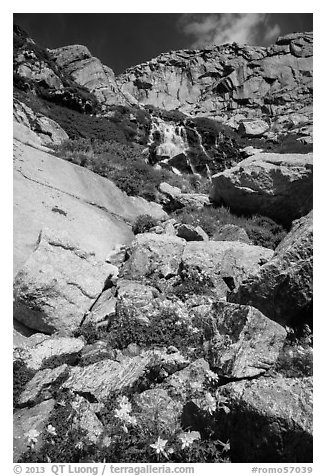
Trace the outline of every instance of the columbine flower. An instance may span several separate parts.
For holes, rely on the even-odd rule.
[[[75,444],[75,448],[79,450],[82,450],[84,446],[84,443],[81,441],[80,441]]]
[[[189,447],[193,444],[194,441],[200,439],[200,433],[196,431],[190,431],[186,433],[181,433],[179,436],[180,441],[181,439],[182,445],[182,449]]]
[[[202,383],[197,381],[195,381],[190,383],[190,386],[193,391],[201,391],[202,389]]]
[[[130,413],[132,410],[131,404],[127,397],[126,396],[122,396],[119,402],[120,408],[123,408]]]
[[[205,397],[204,403],[203,404],[203,408],[211,414],[212,414],[215,412],[216,408],[216,401],[214,397],[208,392],[206,392]]]
[[[120,401],[120,408],[116,409],[114,412],[115,417],[119,419],[123,424],[123,431],[128,432],[127,424],[128,425],[136,425],[137,421],[135,417],[130,415],[130,413],[132,409],[131,404],[127,398],[128,397],[122,397]]]
[[[74,401],[70,402],[71,406],[73,409],[74,410],[77,412],[78,411],[80,406],[78,402]]]
[[[25,434],[26,438],[27,436],[28,444],[29,444],[32,449],[37,442],[38,438],[38,437],[40,433],[37,430],[33,429],[26,433]]]
[[[57,436],[56,430],[55,427],[50,424],[47,427],[47,429],[48,433],[52,435],[53,436]]]
[[[222,446],[222,452],[226,452],[230,451],[230,443],[228,439],[227,443],[224,443],[219,440],[216,441]]]
[[[128,406],[123,405],[119,407],[121,408],[115,410],[114,412],[115,416],[121,420],[125,420],[124,421],[128,419],[130,415],[130,411]]]
[[[208,380],[216,382],[218,382],[219,378],[217,374],[216,374],[210,370],[207,370],[206,372],[206,376]]]
[[[166,455],[165,448],[166,444],[168,440],[164,440],[159,437],[158,438],[155,444],[150,444],[150,448],[151,447],[155,450],[158,455],[162,453],[162,454]]]

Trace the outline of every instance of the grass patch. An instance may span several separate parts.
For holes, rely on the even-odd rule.
[[[200,226],[207,233],[210,238],[214,239],[214,234],[218,235],[219,230],[223,225],[230,224],[238,226],[242,228],[247,232],[248,236],[254,245],[275,249],[276,247],[285,236],[287,232],[282,226],[271,219],[267,217],[256,215],[249,217],[233,215],[227,207],[220,207],[216,208],[211,206],[198,210],[192,207],[187,207],[175,211],[172,215],[181,223],[189,224],[195,226]]]

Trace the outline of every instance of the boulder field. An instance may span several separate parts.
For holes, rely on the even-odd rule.
[[[54,147],[69,138],[63,127],[15,98],[14,109],[14,462],[86,462],[90,461],[135,462],[185,462],[312,463],[312,335],[313,269],[312,154],[265,153],[254,147],[237,150],[237,160],[224,159],[211,179],[210,193],[192,193],[162,181],[157,191],[157,203],[127,195],[108,179],[54,155]],[[312,136],[312,33],[296,33],[284,36],[267,48],[241,45],[213,45],[200,50],[171,51],[130,69],[117,77],[82,45],[74,45],[45,51],[46,55],[16,27],[20,42],[14,58],[14,72],[29,85],[42,81],[50,91],[49,97],[74,98],[74,107],[93,120],[108,120],[117,110],[136,122],[129,106],[145,114],[145,105],[175,113],[168,130],[163,118],[158,123],[171,142],[156,139],[164,162],[170,142],[185,153],[171,163],[179,176],[183,160],[187,173],[196,171],[186,157],[190,147],[183,128],[184,112],[190,120],[212,118],[237,130],[240,137],[273,140],[285,131],[310,143]],[[225,206],[243,217],[234,224],[221,221],[214,235],[186,219],[169,217],[168,212],[184,208],[187,214],[210,211],[213,206]],[[267,236],[275,219],[275,237],[282,223],[288,232],[275,249],[267,248],[272,240],[262,238],[265,246],[255,246],[255,222],[246,223],[245,215],[261,214]],[[209,161],[205,144],[218,150],[220,132],[206,130],[199,135],[200,121],[192,128],[197,150]],[[97,114],[92,108],[92,94],[97,100]],[[154,449],[161,443],[165,448],[161,454]],[[231,156],[235,149],[230,138]]]

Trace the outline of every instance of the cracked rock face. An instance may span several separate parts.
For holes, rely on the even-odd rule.
[[[106,280],[111,272],[112,265],[97,261],[93,255],[80,249],[66,236],[48,230],[41,233],[35,250],[16,276],[14,286],[15,292],[14,317],[28,327],[42,332],[51,333],[58,330],[68,333],[74,331],[80,324],[84,315],[89,309],[104,287]]]
[[[102,64],[98,58],[93,57],[87,48],[81,45],[71,45],[47,51],[61,69],[62,72],[79,84],[92,92],[103,106],[107,106],[113,104],[125,105],[129,102],[126,98],[120,91],[117,86],[114,73],[112,69]]]
[[[56,122],[41,114],[33,112],[31,108],[30,108],[20,101],[14,98],[14,107],[13,116],[15,121],[38,133],[37,134],[43,146],[53,145],[57,145],[69,138],[67,133]]]
[[[257,376],[267,371],[276,361],[287,334],[286,330],[280,325],[269,319],[256,309],[250,306],[244,306],[223,302],[217,302],[213,307],[212,318],[213,316],[213,327],[215,332],[213,348],[211,352],[212,358],[211,363],[218,374],[230,378],[245,378]]]
[[[237,303],[253,305],[270,318],[282,324],[295,325],[304,322],[311,324],[312,320],[313,276],[313,211],[295,222],[290,232],[278,246],[272,259],[240,284],[239,288],[231,294],[230,300]]]
[[[312,94],[312,47],[313,37],[312,33],[298,33],[279,38],[275,44],[267,48],[236,44],[236,43],[217,46],[213,45],[200,50],[181,50],[164,53],[151,60],[128,69],[122,74],[118,76],[117,81],[121,91],[130,93],[140,102],[168,110],[177,109],[190,115],[221,115],[230,116],[228,110],[240,107],[246,117],[254,117],[261,114],[264,104],[268,108],[272,108],[274,115],[283,114],[292,109],[300,109],[307,104],[311,104]],[[250,109],[255,113],[251,116]]]
[[[260,265],[270,259],[273,254],[272,250],[262,247],[234,241],[210,241],[206,242],[188,242],[184,250],[182,257],[182,269],[187,281],[187,275],[197,272],[211,279],[214,285],[214,292],[218,298],[226,297],[229,290],[237,287],[243,279],[254,271],[259,269]]]
[[[264,215],[288,225],[295,219],[307,214],[312,208],[313,166],[313,158],[312,153],[306,154],[287,154],[259,153],[242,161],[233,167],[213,176],[212,181],[211,199],[218,205],[224,204],[239,213],[254,213]]]
[[[261,378],[254,381],[246,381],[229,383],[222,388],[221,393],[227,400],[231,412],[227,415],[221,414],[219,421],[219,430],[221,437],[230,439],[232,461],[237,462],[292,463],[312,462],[312,406],[313,402],[312,393],[312,377],[299,379],[293,378]]]

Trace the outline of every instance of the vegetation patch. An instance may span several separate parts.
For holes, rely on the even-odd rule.
[[[276,247],[285,236],[287,232],[281,225],[269,218],[258,215],[248,216],[239,216],[231,213],[229,209],[224,207],[217,207],[209,206],[199,210],[193,207],[187,207],[177,210],[171,215],[179,221],[179,222],[195,226],[200,226],[208,235],[212,239],[219,234],[219,230],[223,225],[230,224],[238,226],[242,228],[247,232],[248,236],[254,245],[262,246],[268,248],[275,249]]]
[[[294,329],[287,327],[288,335],[277,361],[274,370],[285,377],[292,378],[299,378],[311,376],[313,375],[313,351],[312,347],[313,339],[311,330],[308,325],[304,325],[302,329]]]
[[[132,230],[135,235],[148,232],[151,228],[157,226],[158,224],[158,220],[154,218],[149,215],[141,215],[139,216],[138,216],[134,223],[132,227]]]
[[[195,326],[201,322],[187,321],[181,318],[175,310],[171,309],[164,309],[159,313],[151,317],[150,324],[145,323],[134,317],[132,309],[127,309],[119,302],[117,306],[116,318],[108,330],[108,335],[107,340],[110,346],[121,350],[126,348],[129,344],[133,343],[138,345],[142,348],[148,348],[170,346],[175,346],[182,354],[191,356],[195,353],[197,358],[202,357],[203,333],[203,329]]]
[[[18,359],[13,362],[13,405],[15,409],[18,404],[20,396],[24,389],[26,385],[35,375],[35,371],[28,368],[23,360]]]

